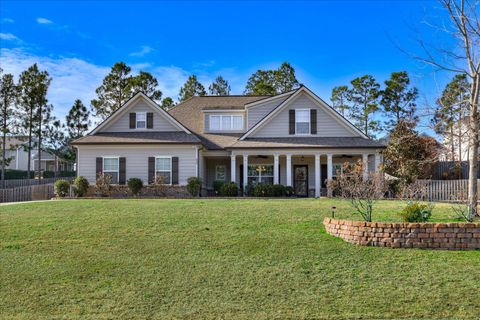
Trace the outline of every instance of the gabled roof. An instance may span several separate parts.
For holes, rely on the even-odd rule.
[[[97,134],[100,130],[117,119],[121,115],[129,108],[134,105],[134,103],[140,99],[142,99],[169,122],[174,126],[188,134],[192,133],[171,115],[160,107],[160,106],[142,92],[137,92],[134,96],[127,101],[127,102],[114,112],[89,133],[89,135]]]
[[[257,130],[265,125],[272,119],[281,111],[286,108],[289,104],[291,102],[302,93],[306,94],[313,98],[313,100],[327,112],[342,123],[353,132],[358,134],[365,139],[371,139],[367,136],[339,113],[309,89],[303,85],[302,86],[298,89],[285,100],[275,108],[256,124],[245,133],[241,136],[240,140],[244,140]]]

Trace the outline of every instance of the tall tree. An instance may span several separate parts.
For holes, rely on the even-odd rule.
[[[258,70],[249,77],[244,93],[248,95],[274,95],[287,92],[299,87],[300,85],[295,75],[295,70],[288,62],[284,62],[278,69],[272,70]]]
[[[416,100],[418,96],[418,89],[410,86],[410,79],[406,71],[401,71],[399,72],[392,72],[389,79],[385,81],[385,88],[381,93],[382,97],[380,102],[389,120],[387,122],[387,126],[391,129],[395,128],[400,120],[408,121],[417,123],[418,117],[416,114]]]
[[[161,101],[162,93],[158,88],[158,81],[153,75],[148,72],[142,71],[136,76],[131,78],[131,90],[132,94],[138,92],[142,92],[154,101],[159,102]]]
[[[43,174],[42,176],[42,153],[44,141],[44,137],[47,135],[48,129],[48,125],[56,120],[52,113],[53,109],[53,105],[45,103],[37,108],[36,113],[34,120],[36,125],[35,124],[35,129],[37,153],[37,157],[38,165],[37,169],[38,181],[40,185]]]
[[[350,106],[348,103],[350,92],[348,88],[348,86],[337,86],[332,89],[332,94],[331,99],[332,105],[342,116],[346,116],[350,108]]]
[[[455,142],[458,141],[458,159],[462,160],[462,141],[465,135],[465,120],[468,115],[469,85],[465,74],[457,74],[450,83],[448,83],[443,91],[441,97],[436,102],[437,107],[436,108],[432,120],[432,124],[435,132],[443,137],[444,141],[448,142],[450,146],[450,156],[452,160],[455,160],[456,148]]]
[[[58,169],[59,158],[68,158],[69,150],[68,140],[65,135],[64,128],[65,126],[58,120],[53,119],[45,126],[44,133],[44,146],[47,151],[55,156],[55,177],[58,177],[59,167]]]
[[[14,82],[13,75],[11,74],[2,74],[3,70],[0,68],[0,123],[2,135],[2,144],[1,167],[1,177],[2,183],[5,183],[5,170],[11,159],[6,157],[6,147],[7,149],[6,140],[7,135],[12,131],[12,127],[14,123],[14,107],[18,94],[17,87]]]
[[[66,117],[66,125],[69,139],[73,140],[84,136],[88,129],[91,123],[90,118],[89,120],[90,113],[86,106],[84,106],[81,100],[77,99],[74,103]]]
[[[132,95],[132,77],[130,73],[132,69],[123,62],[116,62],[109,73],[103,80],[102,85],[96,89],[97,98],[92,100],[91,103],[96,112],[96,115],[103,119],[107,118],[110,114],[122,106]]]
[[[168,110],[174,106],[175,104],[172,98],[170,97],[166,97],[162,100],[161,107],[162,109],[167,110]]]
[[[21,121],[21,129],[25,132],[28,137],[27,151],[28,155],[27,166],[28,178],[31,174],[31,154],[33,143],[33,137],[39,123],[38,114],[39,109],[45,108],[47,101],[46,95],[51,81],[48,72],[39,70],[37,64],[34,64],[25,71],[20,74],[18,87],[19,89],[19,113]]]
[[[182,102],[194,96],[205,96],[206,92],[204,87],[197,79],[196,75],[191,75],[187,80],[180,90],[179,97],[180,102]]]
[[[210,95],[225,96],[226,96],[230,94],[230,88],[231,90],[229,83],[222,76],[218,76],[215,80],[209,87],[209,91]]]
[[[470,85],[469,92],[469,115],[467,121],[467,132],[469,144],[469,170],[468,193],[468,203],[469,219],[471,220],[478,215],[478,188],[477,179],[479,167],[478,162],[480,127],[480,111],[479,109],[480,99],[480,14],[478,8],[478,1],[472,0],[439,0],[443,7],[448,12],[450,23],[446,24],[442,22],[438,29],[446,32],[447,36],[452,38],[455,44],[451,49],[446,49],[442,42],[435,47],[426,45],[424,41],[419,40],[420,47],[425,51],[424,55],[415,57],[437,69],[466,75]]]
[[[365,134],[371,137],[375,137],[375,133],[380,129],[378,121],[374,119],[374,114],[379,110],[378,103],[380,92],[380,86],[376,81],[372,75],[365,75],[351,81],[350,99],[353,104],[351,111],[351,116],[357,126],[362,129]]]

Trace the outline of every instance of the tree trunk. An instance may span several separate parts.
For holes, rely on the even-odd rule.
[[[30,179],[31,173],[31,160],[32,140],[32,136],[33,116],[33,107],[31,107],[30,110],[29,125],[28,144],[28,151],[27,170],[27,179]]]
[[[38,184],[41,184],[42,177],[41,164],[41,155],[42,135],[42,107],[39,108],[38,122],[39,120],[38,131],[38,175],[39,179],[38,180]]]
[[[472,80],[470,103],[470,109],[469,124],[470,128],[469,133],[469,170],[468,193],[469,216],[472,218],[478,215],[478,211],[477,207],[478,201],[478,186],[477,182],[478,170],[479,135],[480,133],[480,119],[478,107],[480,91],[480,75],[478,74]]]
[[[4,122],[4,123],[2,143],[2,169],[1,173],[2,187],[5,188],[5,178],[6,160],[6,116]]]

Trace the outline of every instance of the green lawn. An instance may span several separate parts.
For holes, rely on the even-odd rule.
[[[144,319],[307,319],[472,318],[480,316],[480,251],[433,251],[358,247],[326,234],[322,225],[322,218],[330,214],[330,207],[335,204],[340,218],[353,217],[347,203],[336,200],[294,199],[290,200],[78,200],[23,204],[0,207],[0,319],[49,319],[54,318],[77,319]],[[390,220],[403,204],[385,200],[379,204],[377,219]],[[448,205],[437,205],[432,217],[437,221],[452,220]]]

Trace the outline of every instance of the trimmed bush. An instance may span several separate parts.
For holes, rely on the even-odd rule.
[[[27,171],[20,170],[6,169],[5,174],[5,178],[6,180],[15,179],[27,179],[28,173]],[[32,170],[30,173],[30,179],[33,179],[35,174]]]
[[[254,196],[254,193],[255,187],[252,183],[248,183],[245,189],[245,195],[248,196]]]
[[[55,177],[55,172],[53,171],[43,171],[42,173],[42,177],[46,179]]]
[[[402,218],[404,222],[424,222],[428,221],[431,215],[433,208],[432,204],[423,204],[416,202],[412,202],[407,204],[407,205],[399,214],[401,218]]]
[[[61,198],[65,197],[69,194],[69,190],[70,184],[67,180],[60,179],[60,180],[55,181],[54,186],[54,192],[57,197],[61,197]]]
[[[225,183],[224,181],[219,180],[215,180],[213,183],[213,189],[216,195],[219,195],[220,193],[220,191],[222,187]]]
[[[285,194],[287,197],[291,197],[294,196],[294,188],[291,186],[286,186],[285,189]]]
[[[273,193],[275,197],[284,197],[286,194],[286,190],[285,186],[284,186],[280,184],[277,184],[273,185]]]
[[[77,197],[82,197],[86,195],[89,187],[89,183],[87,179],[86,178],[82,176],[79,176],[74,179],[72,184],[74,193]]]
[[[127,182],[128,187],[132,194],[136,196],[137,195],[139,194],[143,187],[143,182],[141,179],[137,178],[130,178]]]
[[[187,180],[187,187],[186,185],[187,190],[191,196],[195,197],[199,196],[201,188],[201,179],[198,177],[189,177]]]
[[[274,189],[273,185],[269,184],[260,183],[256,185],[254,189],[254,196],[257,197],[273,197],[274,195]]]
[[[223,196],[230,197],[234,197],[238,195],[238,186],[233,182],[228,182],[230,183],[226,183],[221,187],[220,191],[220,195]]]

